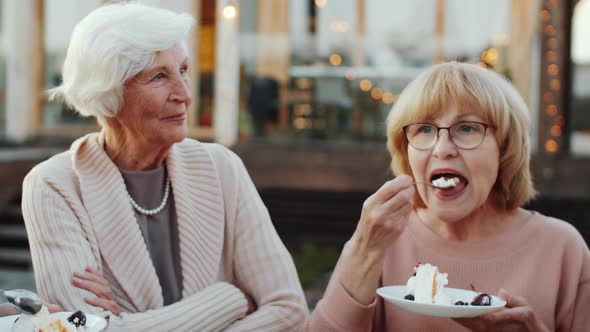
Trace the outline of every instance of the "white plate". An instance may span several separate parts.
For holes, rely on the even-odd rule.
[[[506,302],[495,296],[491,295],[491,306],[472,306],[437,304],[433,304],[419,303],[414,301],[403,299],[407,295],[406,286],[388,286],[377,289],[377,294],[387,301],[401,309],[425,315],[441,317],[452,317],[456,318],[463,317],[476,317],[486,313],[499,310],[505,306]],[[444,288],[445,293],[453,298],[454,302],[459,301],[470,303],[478,293],[470,290],[457,289],[453,288]]]
[[[97,332],[102,330],[106,327],[107,323],[105,319],[101,317],[89,314],[86,314],[87,322],[86,320],[85,331],[90,332]],[[14,322],[20,315],[11,315],[13,316],[0,317],[0,332],[10,332]],[[66,319],[74,313],[72,312],[60,312],[56,313],[52,313],[51,316],[56,316],[60,318]]]

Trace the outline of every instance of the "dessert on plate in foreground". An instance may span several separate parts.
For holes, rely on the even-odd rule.
[[[414,268],[414,275],[408,279],[406,286],[407,294],[403,299],[414,301],[421,303],[434,304],[486,306],[491,306],[491,297],[485,293],[481,293],[477,295],[469,302],[461,301],[456,301],[444,291],[445,286],[448,285],[448,274],[440,272],[437,267],[428,263],[424,264],[418,263]]]
[[[12,331],[25,332],[76,332],[85,331],[86,317],[82,311],[77,311],[66,319],[50,314],[46,306],[44,306],[36,315],[20,315],[19,317],[12,327]]]
[[[407,282],[406,289],[407,287],[408,295],[404,298],[422,303],[439,304],[452,304],[453,300],[451,297],[444,293],[444,288],[448,283],[448,277],[447,273],[441,273],[436,266],[429,264],[422,264],[418,263],[414,268],[414,274]]]

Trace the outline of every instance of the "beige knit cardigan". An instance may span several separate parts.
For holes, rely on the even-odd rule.
[[[23,186],[22,208],[30,244],[37,289],[43,300],[60,305],[66,310],[80,310],[105,317],[109,322],[106,331],[292,331],[300,329],[308,313],[300,283],[291,257],[276,233],[269,216],[241,160],[232,152],[220,145],[186,139],[172,147],[165,161],[172,185],[178,220],[181,265],[183,281],[182,301],[163,307],[162,290],[131,205],[128,200],[123,179],[118,168],[104,152],[103,134],[93,133],[77,140],[69,150],[39,164],[26,177]],[[85,303],[84,298],[92,295],[71,285],[72,273],[83,271],[87,265],[103,272],[124,312],[119,317]],[[247,301],[239,289],[247,291],[259,306],[256,312],[246,317]]]

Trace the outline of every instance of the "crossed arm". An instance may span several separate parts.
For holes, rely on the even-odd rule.
[[[109,323],[106,331],[143,331],[148,330],[171,331],[189,328],[200,331],[237,330],[295,330],[304,322],[308,310],[303,302],[303,296],[290,258],[276,235],[273,227],[258,223],[243,240],[236,239],[237,244],[235,261],[240,287],[246,290],[258,305],[259,309],[247,316],[250,310],[247,297],[241,289],[228,282],[216,282],[174,304],[144,312],[130,313],[122,311],[113,295],[104,285],[103,291],[92,292],[77,282],[88,266],[99,277],[100,265],[95,256],[83,228],[74,211],[59,192],[36,174],[32,173],[25,180],[23,194],[23,212],[30,242],[38,291],[44,300],[57,304],[68,310],[81,310],[108,318]],[[264,272],[265,278],[251,278],[261,272],[261,265],[254,263],[267,260],[276,268]],[[245,210],[243,218],[257,217]],[[269,287],[269,280],[274,280],[275,287]],[[261,251],[260,249],[276,249],[271,252]],[[276,283],[287,281],[284,287]],[[97,277],[94,282],[101,282]]]

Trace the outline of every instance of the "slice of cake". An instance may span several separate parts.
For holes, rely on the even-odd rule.
[[[414,267],[415,273],[408,281],[406,287],[408,294],[407,299],[412,299],[416,302],[434,304],[453,304],[453,299],[444,293],[444,288],[448,283],[448,278],[447,273],[441,273],[436,266],[426,263],[428,264],[419,264]]]
[[[51,315],[48,311],[47,307],[43,306],[41,310],[36,315],[21,315],[12,327],[12,331],[17,332],[78,332],[85,331],[84,327],[69,320],[71,319],[64,319]]]
[[[44,305],[40,312],[37,313],[32,319],[33,324],[36,330],[34,331],[45,332],[73,332],[84,331],[83,327],[78,328],[74,325],[70,323],[66,320],[51,315],[48,310]]]

